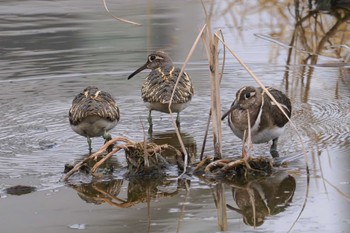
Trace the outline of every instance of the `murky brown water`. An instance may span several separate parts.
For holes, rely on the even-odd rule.
[[[67,115],[73,97],[86,86],[95,85],[111,93],[118,101],[122,118],[112,134],[143,141],[142,123],[147,126],[147,111],[140,98],[141,75],[130,80],[125,79],[131,72],[145,62],[147,53],[156,49],[162,49],[169,52],[177,64],[181,65],[205,20],[200,1],[108,1],[110,10],[116,15],[142,23],[141,27],[125,25],[110,18],[99,1],[83,0],[32,1],[2,0],[0,10],[0,101],[1,107],[0,130],[0,232],[70,232],[77,228],[90,232],[217,232],[221,229],[218,225],[227,219],[228,232],[286,232],[295,224],[292,232],[347,232],[350,227],[350,181],[350,90],[350,42],[348,13],[339,14],[345,23],[328,14],[305,18],[303,26],[295,25],[294,14],[307,15],[306,10],[295,11],[293,1],[250,5],[233,2],[229,11],[224,3],[216,7],[213,27],[222,29],[227,42],[263,83],[287,92],[293,103],[293,120],[306,147],[310,169],[310,180],[308,184],[301,144],[296,133],[290,125],[279,141],[280,154],[285,157],[298,156],[287,168],[271,177],[250,183],[244,188],[226,184],[208,184],[194,176],[180,181],[169,180],[147,181],[122,179],[123,169],[103,180],[91,180],[78,176],[70,186],[61,181],[64,164],[79,160],[88,154],[86,139],[75,134],[70,128]],[[181,127],[186,146],[198,159],[210,105],[210,81],[204,46],[200,44],[187,67],[195,88],[195,96],[191,104],[181,115]],[[257,85],[233,57],[227,53],[226,66],[221,88],[222,108],[226,111],[240,86]],[[177,144],[175,134],[167,114],[154,113],[154,141]],[[229,156],[241,153],[241,143],[223,122],[223,155]],[[213,196],[223,187],[227,205],[227,216],[219,219]],[[19,196],[7,195],[4,189],[16,185],[37,186],[37,192]],[[269,145],[254,145],[252,154],[268,153]],[[256,214],[254,219],[249,193],[254,193]],[[121,167],[126,163],[121,155],[111,161]],[[96,151],[104,141],[94,138],[93,147]],[[205,154],[210,156],[213,151],[210,137]],[[303,50],[313,51],[323,56],[309,56]],[[316,18],[323,28],[314,29]],[[293,34],[296,46],[289,50]],[[114,198],[103,196],[102,192],[109,192]]]

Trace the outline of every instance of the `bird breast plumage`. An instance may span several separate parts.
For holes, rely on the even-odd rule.
[[[145,102],[156,103],[154,102],[163,103],[169,103],[175,85],[177,81],[178,76],[180,72],[180,69],[173,66],[164,67],[153,70],[151,72],[146,79],[142,87],[141,92],[142,97]],[[181,79],[178,84],[175,91],[173,99],[174,104],[182,103],[186,103],[190,101],[193,95],[193,90],[190,78],[185,71],[181,77]]]

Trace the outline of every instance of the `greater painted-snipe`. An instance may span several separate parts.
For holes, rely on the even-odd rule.
[[[277,150],[277,144],[279,136],[283,133],[285,124],[289,121],[287,118],[277,106],[260,87],[258,88],[248,86],[240,89],[236,94],[236,98],[232,104],[230,109],[222,117],[223,120],[228,115],[228,123],[231,129],[236,136],[242,139],[244,137],[244,133],[248,128],[248,122],[247,109],[250,117],[251,137],[252,143],[263,143],[272,140],[272,145],[270,149],[270,154],[275,158],[280,156]],[[282,107],[290,119],[292,109],[290,99],[280,91],[273,88],[267,88],[268,90],[275,99]]]
[[[107,92],[98,89],[97,87],[90,86],[86,88],[73,99],[72,105],[69,111],[69,119],[71,127],[76,133],[83,136],[87,138],[87,140],[89,147],[90,154],[92,150],[91,143],[91,137],[97,137],[101,136],[107,141],[111,139],[111,135],[107,133],[117,125],[120,117],[119,109],[115,101],[111,95]]]
[[[148,123],[149,121],[149,133],[152,133],[152,128],[153,126],[151,112],[154,110],[166,113],[170,113],[168,109],[172,94],[174,88],[181,70],[180,68],[174,66],[170,57],[164,51],[156,51],[148,56],[147,62],[142,66],[131,74],[129,75],[128,80],[145,69],[152,69],[142,86],[141,91],[141,95],[146,106],[149,110]],[[176,124],[180,127],[180,120],[179,113],[188,106],[188,104],[191,100],[194,93],[190,76],[184,71],[176,87],[171,106],[171,111],[177,113]]]

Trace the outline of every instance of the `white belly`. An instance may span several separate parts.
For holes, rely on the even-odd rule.
[[[169,113],[169,109],[168,108],[169,104],[167,103],[162,103],[156,102],[152,103],[148,102],[144,102],[147,108],[151,110],[154,110],[166,113]],[[187,103],[182,103],[172,104],[171,107],[172,112],[176,113],[180,112],[188,106],[189,102],[185,102]]]
[[[284,131],[284,127],[281,128],[276,126],[276,127],[268,129],[263,130],[259,132],[254,132],[252,135],[252,142],[255,143],[255,144],[268,142],[274,139],[279,137]]]
[[[281,128],[276,126],[276,127],[263,130],[259,132],[257,132],[257,129],[253,128],[251,130],[251,135],[252,143],[256,144],[268,142],[280,136],[284,131],[284,127]],[[241,139],[243,139],[244,133],[244,132],[240,130],[233,126],[231,128],[234,134]]]
[[[107,132],[112,129],[117,125],[117,121],[112,122],[100,117],[96,116],[92,116],[85,118],[80,124],[76,125],[71,125],[71,127],[74,131],[80,135],[87,137],[87,136],[92,137],[96,137],[103,136],[105,132]]]

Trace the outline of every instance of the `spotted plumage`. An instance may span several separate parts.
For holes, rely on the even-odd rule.
[[[169,113],[169,102],[170,102],[172,93],[180,73],[181,69],[174,66],[170,57],[165,52],[157,51],[149,55],[146,63],[130,75],[129,75],[128,79],[132,78],[135,75],[145,69],[152,69],[142,86],[141,91],[141,96],[146,106],[149,110],[149,115],[150,131],[152,131],[152,124],[151,111],[154,110],[166,113]],[[177,113],[177,123],[179,126],[179,113],[186,108],[188,104],[191,100],[194,93],[191,80],[189,76],[186,72],[183,72],[177,86],[172,100],[171,111]]]
[[[97,137],[101,136],[108,140],[112,137],[107,132],[112,129],[117,125],[120,116],[118,107],[115,100],[113,98],[108,92],[102,91],[95,87],[90,86],[86,88],[73,99],[72,105],[69,111],[69,119],[71,127],[76,133],[87,138],[88,143],[90,152],[91,152],[91,137]]]
[[[277,146],[278,137],[283,133],[285,124],[288,122],[288,118],[284,115],[278,107],[268,96],[263,90],[262,88],[249,87],[244,87],[237,91],[236,96],[236,100],[233,102],[229,111],[223,115],[222,120],[228,115],[228,123],[231,129],[236,136],[243,139],[244,131],[248,129],[248,111],[250,117],[251,139],[253,143],[263,143],[272,140],[273,142],[270,150],[272,157],[278,157]],[[290,117],[292,108],[291,103],[288,97],[280,91],[273,88],[267,88],[270,93],[282,107],[286,114]]]

